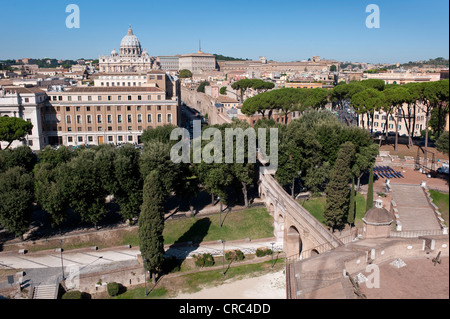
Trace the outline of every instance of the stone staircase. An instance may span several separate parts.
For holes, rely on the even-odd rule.
[[[33,286],[32,289],[32,294],[31,299],[56,299],[57,297],[57,293],[59,285],[40,285],[38,286]]]
[[[397,214],[402,226],[402,231],[415,231],[419,230],[423,231],[428,230],[441,230],[441,227],[435,213],[433,208],[430,204],[422,187],[418,185],[392,184],[392,193],[393,207],[396,208]]]

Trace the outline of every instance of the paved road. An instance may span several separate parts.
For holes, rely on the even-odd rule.
[[[139,248],[117,247],[99,250],[92,250],[86,249],[62,252],[62,259],[60,252],[52,251],[44,251],[22,255],[15,252],[5,252],[0,254],[0,269],[22,269],[26,273],[22,281],[26,284],[32,282],[36,284],[50,284],[55,282],[57,277],[61,275],[64,269],[66,276],[74,267],[85,273],[102,271],[106,269],[132,265],[137,263],[137,255],[140,254]],[[210,253],[214,256],[218,256],[222,255],[223,249],[223,244],[218,242],[210,242],[201,245],[181,246],[166,246],[166,256],[174,256],[181,258],[192,257],[193,254]],[[264,240],[225,242],[225,250],[230,250],[239,249],[245,254],[254,253],[258,247],[263,247],[272,248],[272,244],[273,240],[269,239]],[[282,251],[282,242],[276,242],[273,246],[274,251]],[[0,289],[4,287],[8,283],[0,283]]]

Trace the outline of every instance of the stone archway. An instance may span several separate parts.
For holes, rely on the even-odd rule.
[[[302,251],[302,242],[301,238],[300,233],[296,227],[294,226],[290,226],[287,232],[286,241],[286,253],[288,257],[292,256],[296,256],[296,255],[300,257],[300,255]]]
[[[269,202],[268,205],[269,214],[274,217],[275,217],[275,205],[271,202]]]

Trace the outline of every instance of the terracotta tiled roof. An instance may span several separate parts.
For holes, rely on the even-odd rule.
[[[392,223],[394,218],[393,217],[392,213],[391,213],[384,208],[380,208],[374,207],[369,210],[368,210],[363,219],[367,224],[378,225],[388,224]]]
[[[224,103],[240,103],[235,99],[227,96],[221,95],[219,95],[218,100],[219,102]]]
[[[2,88],[6,91],[8,91],[14,93],[24,94],[25,93],[33,93],[31,94],[40,93],[44,93],[46,92],[37,87],[30,87],[12,86],[6,86]]]

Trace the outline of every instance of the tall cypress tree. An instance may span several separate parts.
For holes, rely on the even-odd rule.
[[[351,228],[353,224],[354,224],[356,211],[355,206],[355,181],[353,177],[352,180],[352,185],[350,194],[349,209],[348,215],[347,217],[347,221]]]
[[[326,208],[324,214],[326,224],[334,230],[337,227],[342,227],[345,223],[345,217],[348,213],[349,205],[349,195],[350,191],[349,186],[349,180],[351,176],[351,170],[355,149],[354,145],[350,142],[346,142],[341,147],[338,153],[337,159],[333,168],[330,174],[330,180],[325,191],[327,196],[326,203]]]
[[[145,179],[143,190],[143,201],[139,217],[138,226],[139,244],[142,257],[143,257],[145,269],[150,272],[150,276],[154,273],[158,273],[161,269],[163,261],[164,247],[163,237],[164,221],[164,195],[163,186],[159,180],[156,172],[152,171]]]
[[[374,200],[373,194],[374,190],[373,189],[373,167],[371,167],[369,178],[368,190],[367,195],[366,208],[366,212],[373,207],[373,198]]]

